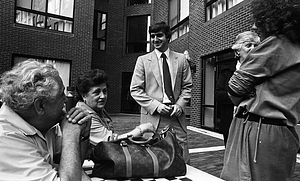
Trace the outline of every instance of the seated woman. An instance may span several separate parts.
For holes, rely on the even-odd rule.
[[[108,95],[108,78],[106,73],[102,70],[97,69],[93,69],[78,77],[77,84],[76,88],[79,96],[80,101],[75,106],[83,108],[91,114],[92,118],[91,128],[90,135],[90,140],[91,144],[95,146],[98,143],[102,141],[110,141],[118,139],[127,138],[125,137],[131,136],[135,137],[142,136],[144,132],[154,132],[154,126],[150,123],[145,124],[141,124],[131,131],[127,133],[121,135],[115,134],[112,125],[112,121],[110,117],[106,111],[104,107],[105,107]]]

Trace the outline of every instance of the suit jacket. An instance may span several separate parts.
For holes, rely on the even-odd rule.
[[[160,118],[160,114],[156,110],[159,105],[162,104],[163,98],[163,90],[162,77],[160,71],[157,54],[153,51],[145,55],[139,56],[136,62],[130,88],[131,95],[137,102],[141,107],[141,123],[151,122],[157,129]],[[192,83],[192,79],[190,67],[184,55],[170,50],[169,57],[170,61],[173,65],[173,77],[175,78],[173,90],[175,100],[176,104],[182,107],[184,111],[187,103],[188,103],[191,97]],[[183,129],[183,130],[187,131],[185,117],[185,113],[183,113],[178,119]]]

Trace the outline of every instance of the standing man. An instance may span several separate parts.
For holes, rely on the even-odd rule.
[[[187,164],[189,162],[189,158],[187,138],[187,129],[185,113],[184,113],[186,105],[189,101],[191,97],[192,83],[192,79],[190,67],[184,55],[170,50],[169,47],[169,43],[171,36],[171,31],[169,26],[164,22],[160,22],[154,24],[149,27],[149,34],[155,50],[145,55],[138,57],[135,67],[131,83],[130,90],[132,96],[141,106],[141,123],[151,122],[156,128],[157,132],[161,131],[166,125],[170,125],[175,130],[177,139],[183,150],[183,156]],[[149,134],[144,136],[149,137]]]
[[[87,147],[89,143],[90,127],[91,116],[86,112],[79,108],[72,108],[66,113],[64,109],[67,99],[64,93],[64,85],[57,71],[52,65],[48,64],[40,63],[36,61],[25,61],[14,66],[12,70],[6,72],[2,75],[0,81],[1,97],[3,104],[0,110],[0,170],[1,180],[36,181],[46,180],[57,181],[61,180],[66,181],[76,181],[91,180],[82,169],[82,164],[84,159],[87,155]]]

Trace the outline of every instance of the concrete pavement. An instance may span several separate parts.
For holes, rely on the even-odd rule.
[[[224,147],[222,135],[217,133],[202,129],[199,129],[188,125],[188,133],[189,149],[191,157],[190,165],[194,167],[217,177],[219,177],[223,166],[223,159],[224,151],[225,147]],[[118,134],[127,132],[135,128],[139,123],[140,116],[137,114],[112,114],[111,116],[113,120],[113,124],[115,129]],[[300,154],[296,164],[296,168],[293,177],[291,181],[300,181]]]

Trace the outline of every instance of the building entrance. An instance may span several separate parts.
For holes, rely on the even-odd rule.
[[[130,72],[123,72],[122,75],[122,84],[121,107],[121,112],[124,113],[140,113],[140,107],[138,103],[131,97],[130,92],[130,86],[132,75],[134,73]]]
[[[236,60],[234,57],[234,52],[230,49],[220,52],[216,53],[203,57],[202,58],[203,62],[202,63],[203,70],[202,77],[202,112],[201,127],[214,131],[221,132],[221,119],[223,115],[222,112],[225,102],[229,101],[229,96],[228,98],[224,97],[227,95],[227,82],[231,75],[235,71]],[[220,93],[218,94],[216,90],[219,90]],[[232,119],[231,117],[227,119]]]

